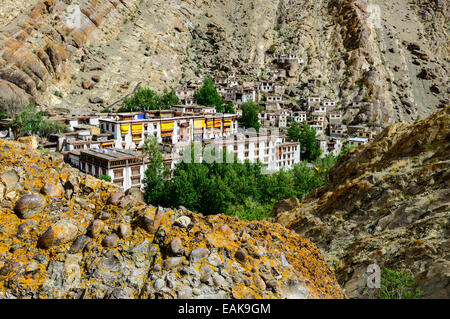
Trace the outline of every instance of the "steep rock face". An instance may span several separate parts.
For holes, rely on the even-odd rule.
[[[382,125],[402,121],[411,121],[429,114],[439,107],[448,104],[448,85],[449,53],[447,22],[449,7],[445,1],[425,0],[378,1],[352,0],[315,1],[255,0],[244,1],[116,0],[76,0],[70,1],[47,0],[20,2],[8,1],[0,7],[0,43],[2,43],[0,55],[0,101],[7,105],[34,100],[46,109],[65,108],[77,113],[99,110],[131,92],[138,83],[159,91],[189,80],[197,80],[231,70],[238,70],[241,74],[255,77],[262,74],[275,57],[267,52],[272,45],[276,48],[276,53],[291,52],[298,53],[305,62],[289,71],[288,84],[301,89],[306,81],[313,78],[320,79],[321,87],[302,91],[305,96],[316,93],[342,101],[340,106],[348,122],[363,123],[373,122]],[[366,100],[361,107],[351,107],[355,99]],[[88,101],[105,101],[100,103],[92,103]]]
[[[157,208],[135,200],[132,193],[124,195],[114,185],[80,173],[52,155],[44,155],[24,145],[0,140],[0,298],[252,298],[345,298],[332,270],[322,257],[318,248],[303,237],[279,225],[265,222],[244,222],[222,215],[203,217],[181,207],[177,210]]]
[[[449,298],[450,260],[449,249],[450,191],[450,106],[426,119],[410,124],[396,124],[386,129],[371,142],[351,151],[340,159],[335,167],[331,170],[329,184],[310,194],[305,203],[287,209],[277,215],[276,220],[282,224],[309,238],[321,248],[329,262],[334,265],[338,279],[349,296],[367,296],[372,292],[365,288],[365,273],[368,265],[376,263],[381,267],[387,267],[397,269],[407,269],[414,275],[418,287],[425,292],[425,297]]]

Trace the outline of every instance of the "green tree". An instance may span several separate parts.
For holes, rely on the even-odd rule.
[[[346,146],[343,146],[339,155],[339,157],[343,156],[344,155],[350,151],[351,150],[355,148],[356,148],[356,146],[348,144],[344,145]]]
[[[297,141],[297,143],[300,139],[300,134],[301,132],[300,127],[298,122],[293,122],[291,126],[288,128],[287,133],[288,138],[293,141]]]
[[[180,100],[179,99],[176,95],[174,90],[169,91],[166,89],[165,88],[164,93],[161,98],[160,97],[162,109],[170,109],[172,106],[180,104]]]
[[[224,113],[231,114],[235,114],[235,109],[233,103],[227,103],[224,107]]]
[[[98,179],[108,182],[112,182],[112,180],[110,176],[105,175],[101,175]]]
[[[414,290],[413,287],[415,283],[414,279],[406,270],[396,271],[388,268],[384,268],[381,273],[381,277],[379,297],[381,299],[414,299],[419,298],[424,293],[419,289]]]
[[[260,129],[260,122],[258,116],[259,112],[263,109],[260,105],[256,104],[253,102],[248,102],[241,105],[242,112],[242,116],[239,118],[239,122],[247,129],[250,128],[254,128],[258,133]]]
[[[218,113],[223,113],[225,109],[223,103],[222,99],[220,95],[214,86],[214,82],[209,78],[205,78],[203,87],[194,94],[194,98],[196,102],[200,105],[211,106],[215,106]]]
[[[150,162],[146,171],[144,180],[146,199],[147,203],[164,203],[165,190],[167,181],[166,181],[170,173],[168,168],[164,166],[164,161],[163,156],[158,146],[159,146],[156,137],[152,136],[146,138],[143,148],[143,152],[148,158]]]
[[[131,97],[124,99],[124,106],[118,111],[123,112],[136,112],[150,110],[159,110],[161,106],[161,102],[159,96],[152,90],[145,88],[139,87],[139,88],[135,95]]]
[[[124,103],[123,107],[118,112],[141,112],[149,110],[161,110],[170,109],[174,105],[181,103],[173,90],[169,91],[165,88],[163,95],[159,96],[156,92],[147,88],[138,87],[139,88],[135,95],[124,99]]]
[[[303,158],[309,161],[313,161],[317,159],[321,155],[321,151],[317,145],[316,140],[316,132],[315,128],[311,127],[306,123],[300,126],[299,124],[295,122],[291,126],[288,130],[288,136],[290,140],[297,142],[301,142],[301,152]]]
[[[6,118],[7,116],[6,108],[1,102],[0,105],[0,120],[2,120]]]

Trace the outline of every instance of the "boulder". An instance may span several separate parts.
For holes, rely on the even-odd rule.
[[[131,236],[132,232],[131,226],[129,224],[121,223],[119,226],[118,231],[118,235],[119,233],[120,238],[125,239],[129,238]]]
[[[9,171],[4,172],[1,174],[0,175],[0,179],[4,184],[6,187],[6,189],[9,189],[16,185],[19,181],[19,177],[16,171],[12,170],[7,170]]]
[[[235,256],[235,258],[239,261],[243,263],[245,263],[247,259],[248,254],[247,251],[241,248],[240,248],[236,251]]]
[[[71,254],[76,254],[82,251],[86,245],[90,240],[91,239],[87,236],[85,235],[81,235],[77,237],[70,248],[69,251]]]
[[[172,253],[176,255],[179,252],[182,245],[180,238],[176,237],[171,241],[170,245],[170,249]]]
[[[46,202],[45,198],[38,194],[28,194],[30,195],[25,195],[20,198],[16,203],[14,208],[14,212],[16,213],[19,218],[24,219],[32,218],[41,212],[45,208]]]
[[[108,200],[109,204],[115,205],[115,206],[119,205],[120,201],[120,199],[125,195],[122,193],[117,193],[118,192],[111,194],[111,195]]]
[[[210,252],[210,250],[206,248],[197,248],[192,251],[190,255],[190,259],[192,263],[198,262],[203,259],[209,256]]]
[[[173,258],[169,258],[163,261],[163,268],[167,270],[167,269],[171,269],[176,267],[182,264],[185,259],[184,257],[171,257]]]
[[[56,197],[54,198],[61,197],[63,193],[62,189],[52,184],[48,183],[47,183],[41,188],[40,193],[50,197]]]
[[[176,220],[174,224],[182,228],[186,228],[190,225],[191,221],[191,219],[187,216],[181,216]]]
[[[117,235],[115,234],[111,234],[107,236],[106,236],[102,242],[102,245],[105,247],[109,248],[113,248],[117,246],[118,244],[119,239]]]
[[[97,219],[93,221],[88,230],[88,233],[90,237],[95,238],[98,236],[103,229],[105,225],[104,222],[98,219]]]
[[[38,142],[38,138],[35,136],[27,136],[25,137],[20,137],[16,140],[19,142],[28,146],[33,149],[37,149],[39,144]]]
[[[132,189],[127,190],[125,194],[128,195],[132,196],[133,199],[137,201],[139,201],[145,203],[145,200],[144,193],[139,189],[132,188]]]
[[[38,241],[38,247],[44,249],[48,249],[55,246],[59,246],[67,243],[75,239],[78,230],[76,226],[68,220],[61,220],[56,223],[52,226],[47,229],[40,237]]]

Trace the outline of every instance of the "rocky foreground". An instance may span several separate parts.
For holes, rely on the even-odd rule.
[[[144,204],[139,198],[140,193],[121,194],[115,186],[79,172],[52,155],[44,155],[23,144],[0,141],[0,298],[345,298],[344,294],[337,282],[333,271],[324,260],[318,248],[303,237],[279,225],[266,222],[245,222],[221,215],[204,217],[181,208],[177,210],[158,208]]]
[[[326,186],[310,194],[305,203],[301,204],[296,200],[284,201],[276,206],[276,221],[304,235],[320,247],[329,262],[334,264],[338,280],[350,297],[368,297],[374,292],[365,289],[365,273],[368,265],[376,263],[381,267],[387,267],[398,270],[407,269],[415,278],[417,287],[424,291],[424,298],[450,298],[450,247],[449,243],[450,205],[450,106],[428,118],[410,125],[396,124],[386,129],[370,143],[355,149],[339,160],[330,173],[330,181]]]

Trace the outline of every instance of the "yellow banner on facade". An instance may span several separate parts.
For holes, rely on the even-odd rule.
[[[205,120],[194,120],[194,129],[203,129],[205,122]]]
[[[142,132],[143,128],[143,124],[133,124],[132,127],[132,132]]]
[[[173,131],[174,129],[174,122],[170,122],[168,123],[161,123],[161,130],[164,131]]]
[[[129,127],[131,127],[127,124],[123,124],[122,126],[121,124],[121,132],[123,133],[127,133],[129,131]]]
[[[217,128],[221,128],[222,124],[222,120],[215,120],[214,123],[214,127]]]

